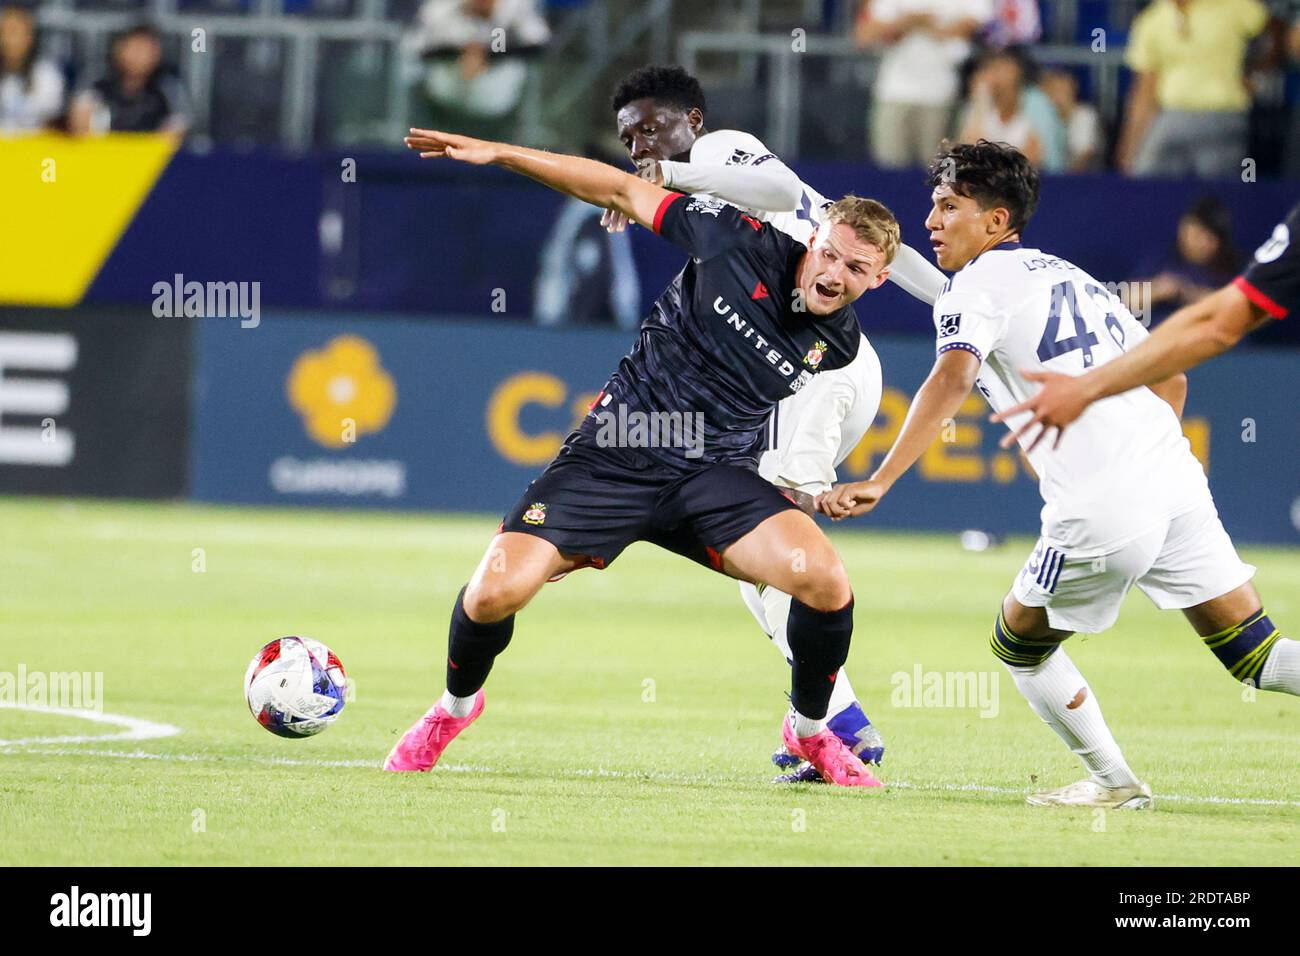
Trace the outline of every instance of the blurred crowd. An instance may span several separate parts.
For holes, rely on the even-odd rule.
[[[1091,51],[1124,50],[1124,109],[1100,111],[1086,56],[1051,60],[1052,47],[1043,47],[1044,11],[1055,9],[1050,0],[828,0],[824,7],[842,9],[856,45],[878,63],[866,94],[866,155],[883,168],[925,164],[942,137],[987,138],[1017,145],[1047,172],[1076,172],[1113,169],[1132,175],[1239,176],[1258,90],[1282,88],[1300,60],[1300,0],[1148,0],[1119,37],[1094,29]],[[528,138],[529,94],[539,95],[539,63],[562,75],[573,68],[556,48],[551,20],[563,10],[582,18],[608,0],[390,0],[365,6],[401,25],[407,99],[402,106],[410,125],[443,125],[481,136]],[[145,19],[112,36],[105,63],[60,61],[46,56],[31,0],[0,0],[0,133],[49,128],[80,134],[111,130],[187,132],[193,114],[175,65],[165,62],[163,35]],[[288,70],[252,77],[239,68],[217,73],[212,85],[232,106],[240,139],[258,141],[257,126],[274,138],[282,125],[257,95],[281,96]],[[208,0],[218,14],[303,12],[338,18],[361,17],[362,5],[351,0]],[[325,83],[354,91],[364,85],[384,90],[383,67],[368,60],[354,73],[322,60]],[[1287,96],[1291,118],[1299,114],[1300,85],[1291,82]],[[374,110],[363,107],[354,128],[375,131]],[[152,10],[145,0],[121,0],[118,10]],[[1073,52],[1087,52],[1088,41],[1079,38]],[[1292,133],[1292,150],[1300,152],[1300,136]],[[265,53],[254,38],[247,50]]]
[[[163,64],[162,37],[154,27],[142,21],[117,35],[110,44],[108,61],[99,70],[86,70],[82,76],[72,76],[57,62],[40,54],[39,32],[33,10],[23,5],[0,5],[0,132],[17,132],[56,128],[78,135],[110,131],[133,132],[167,132],[182,136],[189,124],[186,93],[176,74]]]
[[[1246,148],[1252,89],[1262,75],[1300,59],[1300,5],[1284,4],[1272,10],[1261,0],[1154,0],[1136,16],[1127,39],[1124,64],[1133,72],[1120,130],[1107,131],[1096,107],[1080,98],[1080,72],[1067,68],[1041,68],[1027,47],[1040,37],[1040,9],[1036,0],[865,0],[854,28],[857,45],[881,53],[879,75],[874,87],[868,150],[878,165],[893,167],[923,164],[941,136],[1008,142],[1020,148],[1039,166],[1048,172],[1082,172],[1110,165],[1130,175],[1195,175],[1207,177],[1239,175]],[[1096,31],[1093,49],[1105,50],[1105,31]],[[1114,133],[1114,154],[1107,152]]]
[[[550,28],[536,0],[427,0],[419,9],[417,20],[407,35],[408,47],[416,51],[425,65],[422,87],[429,124],[451,127],[487,137],[509,130],[524,100],[528,61],[544,50],[550,38]]]

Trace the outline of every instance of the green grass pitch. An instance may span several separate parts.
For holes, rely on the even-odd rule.
[[[394,740],[440,693],[449,607],[495,528],[496,518],[268,510],[0,499],[0,672],[103,672],[103,713],[177,726],[177,735],[143,740],[52,740],[124,733],[123,727],[23,709],[0,707],[0,865],[19,864],[787,864],[1292,864],[1300,831],[1299,702],[1274,694],[1244,695],[1180,618],[1132,595],[1115,630],[1067,645],[1091,683],[1131,764],[1157,791],[1155,813],[1107,813],[1030,809],[1022,797],[1034,784],[1058,786],[1083,776],[1074,758],[1031,712],[987,649],[987,634],[1001,596],[1032,545],[1025,539],[982,555],[960,551],[954,536],[905,536],[870,531],[869,519],[833,533],[855,584],[857,607],[850,676],[887,743],[885,793],[772,785],[769,755],[777,741],[789,671],[743,608],[734,583],[648,546],[634,546],[607,572],[583,571],[546,588],[525,613],[488,686],[488,708],[430,775],[386,775],[377,768]],[[255,725],[241,697],[243,670],[260,644],[286,634],[309,634],[333,646],[355,680],[355,697],[334,727],[311,740],[280,740]],[[978,706],[902,706],[899,675],[911,675],[923,671],[997,674],[997,713],[983,717]],[[1246,549],[1271,614],[1285,633],[1300,628],[1300,551]]]

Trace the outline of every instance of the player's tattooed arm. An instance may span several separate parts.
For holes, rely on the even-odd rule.
[[[868,513],[938,437],[946,421],[954,417],[974,385],[981,363],[975,355],[963,349],[953,349],[939,355],[929,375],[912,402],[900,434],[879,467],[868,480],[837,485],[818,498],[818,511],[836,520]]]
[[[487,141],[445,132],[412,128],[404,143],[424,158],[447,158],[478,165],[496,165],[532,178],[555,190],[601,207],[616,209],[640,224],[651,227],[658,207],[670,193],[661,187],[603,163],[581,157],[547,152],[511,144]]]

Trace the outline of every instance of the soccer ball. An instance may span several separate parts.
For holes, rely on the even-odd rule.
[[[290,636],[274,640],[262,647],[249,665],[244,682],[246,700],[253,715],[261,725],[274,734],[290,738],[310,736],[321,732],[334,722],[344,707],[347,688],[347,677],[340,659],[321,642],[308,638]]]

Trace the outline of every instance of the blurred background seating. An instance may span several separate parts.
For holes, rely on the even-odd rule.
[[[163,36],[164,61],[176,69],[191,102],[193,147],[267,145],[298,150],[363,143],[396,145],[407,126],[438,121],[544,146],[609,139],[605,94],[620,75],[645,62],[679,62],[698,74],[717,104],[711,126],[744,126],[787,159],[871,160],[882,166],[920,165],[938,135],[958,135],[971,113],[971,80],[1007,82],[1015,67],[997,52],[1009,48],[1020,61],[1021,108],[1043,142],[1043,161],[1052,172],[1096,169],[1224,175],[1224,166],[1180,160],[1171,142],[1188,122],[1178,72],[1198,48],[1179,36],[1178,0],[720,0],[705,5],[667,0],[47,0],[31,8],[40,27],[39,54],[65,74],[68,97],[97,79],[114,37],[146,18]],[[1206,87],[1238,84],[1238,91],[1207,105],[1231,106],[1259,175],[1296,175],[1300,168],[1300,9],[1288,0],[1226,0],[1210,5],[1239,28]],[[1188,16],[1207,17],[1205,0],[1191,0]],[[1005,112],[992,131],[1016,126],[1016,112]]]

